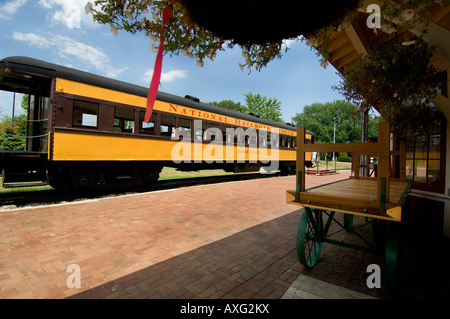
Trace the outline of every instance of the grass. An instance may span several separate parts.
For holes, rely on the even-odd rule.
[[[189,178],[202,177],[213,176],[234,175],[240,173],[225,172],[224,170],[220,169],[207,170],[191,171],[178,171],[174,168],[168,167],[164,167],[161,173],[160,172],[160,176],[159,180],[167,180],[172,179]]]
[[[48,185],[44,186],[23,187],[13,188],[4,188],[3,185],[3,180],[1,176],[0,178],[0,193],[12,193],[21,192],[34,191],[49,190],[53,189],[52,187]]]
[[[178,171],[174,168],[168,167],[164,167],[160,175],[159,180],[169,180],[174,179],[193,178],[197,177],[218,176],[240,174],[248,174],[246,173],[238,173],[226,172],[221,169],[206,170],[192,171]],[[23,187],[17,188],[3,188],[2,183],[2,179],[0,176],[0,193],[10,193],[32,191],[49,190],[54,189],[50,186]],[[336,169],[339,170],[351,169],[351,163],[340,162],[336,162]],[[324,161],[320,161],[319,166],[320,170],[327,168],[327,163]],[[335,163],[330,161],[328,163],[328,169],[333,170],[335,169]],[[317,167],[308,169],[311,170],[317,170]],[[259,172],[255,172],[256,174]]]
[[[221,169],[208,170],[192,171],[178,171],[174,168],[168,167],[164,167],[160,175],[159,180],[166,180],[177,179],[190,178],[201,177],[214,176],[231,175],[236,174],[231,172],[226,172]],[[0,176],[0,193],[2,194],[31,191],[49,190],[53,189],[50,185],[45,186],[28,187],[8,188],[4,188],[2,185],[2,179]]]
[[[333,169],[340,170],[350,170],[351,168],[351,162],[339,162],[327,161],[329,162],[324,161],[320,161],[318,167],[319,165],[319,170],[329,169],[330,170],[335,170]],[[317,166],[313,168],[310,168],[310,170],[317,170]]]

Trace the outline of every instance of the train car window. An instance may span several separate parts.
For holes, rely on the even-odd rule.
[[[295,149],[296,145],[296,138],[294,137],[288,137],[288,148],[293,149]]]
[[[280,147],[287,148],[289,148],[289,138],[291,137],[284,135],[283,135],[281,140],[281,144]]]
[[[235,145],[240,144],[242,144],[242,128],[234,128],[233,136],[233,140]]]
[[[190,131],[191,129],[191,120],[187,119],[180,118],[180,128]]]
[[[191,137],[191,120],[187,119],[180,118],[179,122],[180,134],[181,135],[184,137]]]
[[[275,133],[272,140],[272,147],[275,148],[279,148],[279,134],[277,133]]]
[[[205,133],[205,137],[204,135],[205,140],[215,140],[218,138],[222,138],[218,135],[220,135],[220,131],[219,133],[220,128],[219,125],[211,123],[209,123],[207,131]]]
[[[208,124],[204,121],[202,121],[202,128],[200,129],[196,127],[195,130],[195,139],[199,140],[203,140],[205,129],[206,131],[206,124]]]
[[[175,135],[175,129],[174,131],[175,125],[175,117],[170,115],[165,115],[164,113],[161,118],[160,135],[163,136],[170,137],[174,137]]]
[[[225,127],[223,131],[223,142],[226,143],[231,143],[231,135],[228,131],[233,129],[234,128],[227,126],[229,127]]]
[[[255,130],[255,134],[251,136],[251,141],[250,139],[251,145],[256,147],[258,146],[258,142],[259,130]]]
[[[133,133],[134,131],[134,109],[116,106],[115,109],[114,122],[114,126],[113,128],[114,132],[124,132]]]
[[[259,147],[266,147],[267,145],[267,131],[262,130],[258,131],[260,132],[259,139]]]
[[[256,130],[252,129],[247,129],[244,138],[245,136],[245,145],[248,146],[257,146],[257,134]]]
[[[155,113],[152,114],[149,122],[148,123],[144,121],[145,117],[145,111],[140,111],[140,133],[149,134],[155,134],[156,132],[156,120],[157,114]]]
[[[73,126],[79,126],[97,128],[98,122],[98,111],[99,105],[96,103],[82,101],[78,100],[74,100],[73,111]]]

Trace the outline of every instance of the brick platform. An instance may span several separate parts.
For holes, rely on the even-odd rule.
[[[367,264],[383,262],[376,256],[338,247],[324,245],[320,262],[311,270],[307,270],[298,262],[295,249],[296,231],[302,209],[285,203],[286,189],[295,189],[295,176],[284,177],[182,188],[173,190],[122,196],[82,202],[0,212],[0,298],[236,298],[281,298],[292,284],[301,274],[377,297],[387,297],[383,289],[369,290],[366,285]],[[81,270],[81,288],[67,288],[67,266],[77,264]],[[307,188],[348,177],[348,173],[324,176],[307,175]],[[344,232],[341,237],[349,236]]]

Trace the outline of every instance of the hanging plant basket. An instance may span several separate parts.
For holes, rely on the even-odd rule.
[[[377,46],[364,58],[360,64],[350,66],[340,75],[342,79],[339,86],[333,87],[344,95],[346,99],[354,103],[361,112],[373,107],[380,113],[385,120],[391,123],[391,128],[394,133],[402,133],[422,131],[432,128],[439,120],[440,114],[432,105],[432,101],[436,94],[435,88],[439,86],[439,81],[436,76],[437,70],[430,62],[433,55],[433,50],[420,36],[400,43],[386,43]]]
[[[288,0],[279,2],[255,0],[233,0],[223,1],[201,0],[173,0],[183,8],[191,22],[209,31],[217,37],[242,45],[262,44],[276,42],[286,39],[296,38],[301,35],[307,36],[324,27],[331,25],[338,26],[347,13],[357,9],[359,0],[343,0],[326,3],[314,1]]]

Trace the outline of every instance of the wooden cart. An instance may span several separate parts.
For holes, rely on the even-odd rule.
[[[411,186],[405,180],[405,153],[404,144],[400,144],[399,151],[390,151],[390,136],[388,123],[380,123],[378,127],[378,143],[312,144],[305,144],[305,128],[299,128],[297,134],[297,187],[295,191],[287,191],[287,203],[303,206],[305,210],[299,224],[297,236],[297,252],[299,260],[305,267],[312,267],[318,262],[323,243],[328,243],[365,251],[369,251],[385,257],[385,268],[386,282],[391,290],[396,287],[397,261],[399,226],[402,216],[402,209]],[[305,152],[353,152],[354,165],[352,171],[352,176],[348,179],[305,190],[304,156]],[[329,230],[333,221],[345,230],[354,233],[368,245],[358,246],[329,238]],[[377,177],[359,177],[359,160],[361,155],[378,157]],[[374,237],[374,241],[369,241],[357,233],[353,226],[353,215],[363,216],[372,224]],[[398,178],[391,178],[391,157],[396,157],[400,166]],[[343,224],[334,218],[336,212],[344,213]]]

